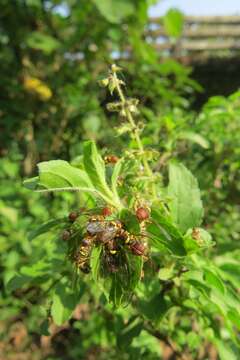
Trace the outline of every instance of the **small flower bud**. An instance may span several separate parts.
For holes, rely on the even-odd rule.
[[[107,87],[109,84],[109,79],[107,78],[103,79],[98,81],[99,85],[103,87]]]
[[[104,160],[106,164],[114,164],[118,162],[119,158],[117,156],[113,155],[109,155],[105,157]]]
[[[108,207],[104,207],[102,210],[102,215],[105,216],[110,216],[112,213],[111,209]]]
[[[111,67],[112,72],[117,72],[122,70],[120,67],[115,64],[114,63]]]
[[[70,239],[71,234],[70,231],[66,230],[64,230],[62,234],[62,240],[66,241]]]
[[[71,212],[68,216],[69,220],[72,222],[74,222],[78,217],[78,213],[75,211]]]

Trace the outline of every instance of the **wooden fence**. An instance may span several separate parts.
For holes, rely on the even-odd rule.
[[[150,22],[146,34],[148,41],[152,43],[158,50],[167,55],[170,54],[179,58],[184,57],[199,57],[206,58],[220,56],[228,56],[228,57],[240,55],[240,16],[187,16],[185,18],[183,31],[181,37],[176,40],[169,38],[165,33],[161,18],[150,18]]]

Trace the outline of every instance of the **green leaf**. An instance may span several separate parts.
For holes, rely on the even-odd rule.
[[[37,31],[33,31],[35,32],[31,32],[27,39],[27,45],[32,48],[34,49],[41,50],[47,54],[49,54],[60,47],[61,45],[61,43],[57,40],[51,36],[47,35]]]
[[[186,256],[186,251],[184,247],[184,240],[182,235],[180,232],[172,222],[170,218],[162,214],[160,210],[153,208],[151,212],[152,223],[147,225],[147,232],[149,233],[152,245],[159,249],[161,252],[163,246],[169,250],[173,254],[177,256]]]
[[[196,228],[194,229],[188,229],[187,233],[184,236],[184,246],[186,250],[189,254],[196,252],[197,252],[202,249],[205,249],[211,247],[215,244],[210,233],[209,233],[204,229],[200,228]],[[197,235],[195,238],[193,237],[194,231]]]
[[[123,327],[121,331],[117,336],[117,346],[121,349],[125,349],[129,347],[135,337],[139,336],[143,327],[143,321],[138,318],[139,317],[132,317],[127,324]]]
[[[22,288],[25,284],[29,284],[29,282],[31,279],[32,278],[26,275],[16,274],[10,279],[6,285],[6,290],[9,292],[15,291],[17,289]]]
[[[131,291],[135,291],[134,290],[138,284],[141,278],[142,273],[143,261],[142,257],[141,256],[137,256],[130,253],[126,254],[126,256],[129,266],[129,278],[128,280],[127,290]]]
[[[219,268],[221,272],[222,277],[226,280],[230,281],[236,288],[240,288],[240,270],[239,263],[235,263],[228,262],[221,264]]]
[[[136,235],[140,233],[140,231],[141,231],[139,222],[135,214],[134,214],[130,211],[126,209],[123,209],[120,214],[120,219],[124,224],[129,232]]]
[[[49,331],[50,323],[48,319],[46,319],[40,324],[40,328],[39,330],[41,335],[48,336],[50,336],[51,335]]]
[[[49,262],[45,262],[47,261],[43,259],[28,265],[24,266],[22,266],[20,270],[21,274],[32,278],[42,277],[43,276],[49,274],[49,273],[52,269],[52,264]]]
[[[100,0],[102,1],[97,0],[93,0],[93,1],[101,14],[110,22],[115,23],[119,23],[126,17],[130,15],[134,12],[135,9],[132,3],[127,0],[118,0],[117,2],[113,0]]]
[[[196,240],[192,238],[191,233],[191,232],[188,235],[188,232],[185,236],[184,234],[184,246],[188,254],[191,254],[195,252],[198,252],[200,248]]]
[[[169,203],[170,212],[174,221],[180,228],[182,232],[186,232],[190,228],[199,226],[202,220],[203,214],[203,208],[201,199],[200,192],[197,181],[188,169],[184,165],[175,163],[170,163],[169,170],[169,177],[168,194],[171,199]]]
[[[84,142],[84,151],[83,149],[84,156],[83,160],[85,169],[91,181],[94,186],[102,195],[110,204],[117,205],[121,206],[119,200],[113,193],[110,189],[106,181],[105,164],[103,160],[99,154],[97,150],[95,142],[91,141]]]
[[[76,168],[72,166],[67,162],[62,160],[54,160],[46,162],[42,162],[38,164],[39,176],[24,181],[24,185],[29,189],[37,191],[47,191],[70,190],[76,190],[84,189],[87,191],[94,191],[93,187],[85,171]]]
[[[204,137],[199,134],[193,132],[187,131],[186,132],[182,132],[178,134],[178,138],[181,139],[185,140],[185,139],[195,143],[201,146],[202,148],[207,149],[210,147],[209,143]]]
[[[213,287],[223,294],[225,293],[225,287],[220,277],[215,273],[209,270],[205,269],[204,272],[204,278],[206,282],[209,286]]]
[[[24,180],[23,185],[24,183],[24,185],[27,189],[35,191],[38,186],[39,181],[39,177],[37,177],[39,176],[28,179]]]
[[[238,311],[234,308],[232,308],[228,311],[227,315],[231,322],[236,326],[239,331],[240,331],[240,315]]]
[[[92,250],[90,262],[91,269],[91,273],[94,280],[98,285],[99,281],[100,271],[100,267],[101,257],[102,249],[99,245],[99,247],[94,247],[94,249]]]
[[[67,284],[57,284],[55,292],[53,296],[53,300],[51,308],[51,314],[53,318],[54,323],[59,326],[61,325],[70,318],[79,300],[79,294],[72,291],[65,285]]]
[[[175,9],[170,9],[166,14],[163,19],[164,28],[168,36],[169,35],[171,37],[177,38],[181,36],[183,30],[184,22],[184,17],[182,13],[179,10]]]
[[[119,251],[118,255],[115,255],[120,257],[119,262],[119,267],[117,272],[110,275],[110,278],[106,279],[109,287],[109,301],[113,303],[115,307],[119,307],[119,306],[128,304],[130,301],[134,291],[139,282],[141,278],[142,269],[143,263],[142,257],[136,256],[130,253],[126,253],[124,249],[123,251]]]
[[[155,294],[150,300],[146,299],[140,299],[137,305],[139,311],[143,316],[152,321],[156,324],[158,324],[166,314],[169,309],[170,309],[171,305],[166,301],[162,295],[158,294]]]
[[[174,274],[173,267],[164,267],[166,268],[161,268],[158,274],[159,279],[165,281],[166,281],[172,278]]]
[[[39,226],[35,229],[29,233],[28,238],[30,241],[37,237],[41,235],[58,226],[62,224],[62,225],[66,224],[67,220],[66,218],[60,218],[62,219],[51,220],[45,223],[40,226]]]
[[[220,360],[238,360],[239,358],[239,354],[236,353],[226,342],[221,339],[216,339],[215,337],[214,341],[213,341],[217,348],[219,356],[220,356]]]
[[[117,189],[118,185],[118,179],[122,170],[123,162],[123,160],[119,160],[115,165],[113,169],[113,172],[111,178],[111,182],[112,190],[115,196],[118,197],[118,193]]]
[[[115,273],[117,274],[112,274],[111,278],[112,278],[111,286],[109,294],[109,300],[116,308],[121,306],[125,301],[123,285],[123,284],[120,277],[119,279],[119,274]]]
[[[74,187],[91,187],[91,183],[87,175],[83,170],[76,168],[72,166],[67,162],[62,160],[54,160],[46,162],[42,162],[38,164],[39,174],[39,185],[47,189],[51,188]]]

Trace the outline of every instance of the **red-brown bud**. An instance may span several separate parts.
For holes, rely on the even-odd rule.
[[[114,164],[118,162],[119,158],[117,156],[113,155],[109,155],[104,158],[106,164]]]
[[[74,212],[69,213],[68,217],[71,222],[74,222],[78,217],[78,213],[76,211],[72,211]]]
[[[102,210],[102,215],[106,217],[106,216],[110,216],[112,213],[111,209],[108,207],[104,207]]]
[[[66,241],[69,240],[69,239],[71,235],[70,231],[66,230],[64,230],[62,234],[62,240]]]
[[[138,219],[140,222],[148,219],[150,215],[149,210],[147,208],[141,207],[136,210],[136,215]]]

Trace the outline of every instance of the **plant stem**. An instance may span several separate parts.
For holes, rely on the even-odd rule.
[[[132,131],[133,133],[139,149],[142,156],[142,160],[146,175],[150,178],[154,177],[153,176],[153,173],[148,163],[148,161],[145,154],[143,145],[141,139],[139,135],[138,130],[132,115],[130,111],[127,106],[125,106],[124,109],[126,113],[126,116],[129,122],[132,127]],[[115,81],[116,89],[118,93],[120,99],[124,107],[125,104],[126,105],[126,99],[124,94],[119,83],[119,80],[115,71],[113,71],[113,76]],[[152,183],[152,192],[155,198],[157,198],[157,194],[156,190],[155,185],[156,184]]]

